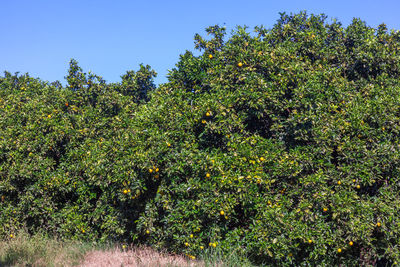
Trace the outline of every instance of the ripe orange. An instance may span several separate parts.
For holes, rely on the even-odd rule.
[[[338,253],[341,253],[342,251],[341,247],[340,249],[339,247],[337,250]]]
[[[324,213],[325,212],[329,209],[325,207],[326,208],[323,208]]]
[[[350,246],[353,246],[353,242],[351,240],[349,243]]]
[[[221,210],[220,213],[221,217],[222,216],[225,214],[223,210]]]
[[[341,181],[340,180],[336,183],[339,185],[341,185]]]
[[[209,178],[211,175],[208,173],[206,173],[206,177]]]
[[[240,61],[237,65],[238,67],[242,67],[243,65],[242,61],[241,63]]]
[[[313,242],[310,238],[308,241],[309,244],[313,243]]]
[[[128,192],[128,190],[124,189],[123,192],[123,194],[127,194]]]
[[[376,226],[379,227],[381,227],[381,223],[379,222],[377,222]]]
[[[151,174],[153,171],[153,169],[150,168],[149,171]]]
[[[213,57],[213,55],[211,54],[209,54],[209,58],[212,59]]]

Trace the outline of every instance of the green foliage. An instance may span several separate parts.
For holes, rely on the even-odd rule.
[[[141,101],[148,101],[149,97],[148,95],[150,91],[156,89],[152,78],[156,76],[156,72],[152,70],[149,65],[144,66],[140,64],[140,70],[135,73],[134,71],[128,71],[125,75],[121,76],[122,82],[120,88],[121,88],[120,92],[124,95],[128,95],[132,97],[134,102],[138,103]]]
[[[27,76],[5,75],[0,81],[1,130],[0,189],[2,196],[0,222],[0,233],[6,235],[24,226],[34,232],[41,228],[63,237],[93,240],[122,239],[193,255],[217,249],[227,255],[232,252],[253,262],[277,266],[394,264],[400,260],[399,178],[400,166],[399,132],[400,128],[400,32],[388,31],[383,24],[375,30],[356,18],[346,29],[337,21],[328,23],[324,15],[308,15],[303,12],[295,15],[283,14],[271,30],[255,27],[255,34],[250,34],[246,28],[239,27],[227,39],[224,27],[214,26],[207,29],[211,40],[195,35],[196,47],[204,52],[198,57],[187,51],[169,74],[169,82],[156,88],[152,82],[155,72],[148,66],[123,74],[121,83],[107,84],[99,77],[82,73],[76,62],[72,61],[67,79],[69,89],[47,84]]]
[[[139,199],[135,200],[129,198],[122,193],[132,180],[131,191],[139,195],[143,187],[143,181],[135,181],[134,149],[125,149],[131,141],[134,132],[127,132],[127,126],[132,119],[133,113],[138,106],[129,95],[125,96],[118,93],[125,88],[120,84],[107,85],[100,77],[83,74],[75,61],[71,61],[68,89],[60,89],[27,76],[14,76],[7,73],[0,83],[1,113],[1,129],[0,192],[2,197],[0,221],[2,226],[0,232],[8,235],[25,225],[32,233],[42,229],[61,237],[83,239],[117,239],[129,230],[128,225],[133,225],[142,204]],[[150,91],[153,87],[151,77],[142,70],[130,80],[133,84],[148,85]],[[143,69],[154,76],[154,72],[148,68]]]

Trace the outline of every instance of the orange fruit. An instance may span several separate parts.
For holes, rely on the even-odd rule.
[[[377,222],[376,226],[379,227],[381,227],[381,223],[379,222]]]
[[[350,246],[353,246],[353,242],[351,240],[349,243]]]
[[[342,251],[341,247],[340,249],[339,247],[337,250],[338,253],[341,253]]]
[[[209,178],[210,176],[209,172],[208,174],[207,172],[206,177]]]
[[[242,61],[241,63],[240,61],[237,65],[238,67],[242,67],[243,65]]]
[[[220,213],[221,217],[222,216],[225,214],[223,210],[221,210]]]

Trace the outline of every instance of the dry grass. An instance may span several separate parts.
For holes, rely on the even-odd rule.
[[[0,241],[0,267],[13,266],[29,266],[33,267],[50,266],[64,266],[68,267],[72,266],[87,267],[110,267],[114,266],[123,267],[188,267],[241,266],[254,266],[246,262],[242,262],[233,256],[229,258],[223,258],[217,253],[204,252],[203,260],[193,260],[184,256],[158,252],[150,248],[143,247],[139,248],[135,247],[123,248],[120,246],[102,246],[74,241],[59,241],[39,234],[32,236],[23,231],[11,239]]]
[[[100,250],[91,251],[86,255],[83,262],[78,266],[83,267],[118,267],[122,266],[131,267],[163,267],[169,266],[189,267],[205,266],[200,262],[191,260],[190,261],[182,256],[166,254],[167,253],[159,253],[149,248],[132,248],[125,250],[116,248],[102,251]]]
[[[78,266],[83,267],[120,266],[138,266],[142,267],[161,266],[175,266],[184,267],[189,266],[205,266],[197,261],[189,260],[187,257],[157,252],[149,248],[132,248],[126,249],[116,246],[112,248],[108,247],[101,247],[85,243],[70,241],[69,242],[52,239],[38,234],[30,237],[26,232],[21,231],[13,238],[6,240],[0,241],[0,267],[13,266],[21,267],[26,266],[38,267],[45,266]]]

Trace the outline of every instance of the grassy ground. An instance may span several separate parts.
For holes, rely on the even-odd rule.
[[[74,241],[58,241],[39,234],[31,236],[24,232],[20,232],[15,236],[11,237],[7,240],[0,241],[0,267],[11,266],[83,266],[88,267],[123,266],[154,267],[158,266],[179,267],[183,266],[204,267],[220,266],[222,267],[239,266],[247,267],[254,266],[247,262],[240,261],[235,255],[224,258],[217,252],[211,254],[206,251],[200,258],[200,260],[190,260],[186,257],[182,256],[156,252],[150,248],[140,248],[121,246],[116,244],[110,245],[96,245]]]
[[[44,236],[39,234],[34,236],[29,236],[26,232],[21,232],[11,237],[7,240],[2,240],[0,243],[0,266],[73,266],[79,264],[86,254],[91,248],[88,244],[70,241],[71,242],[63,242],[47,238]]]

